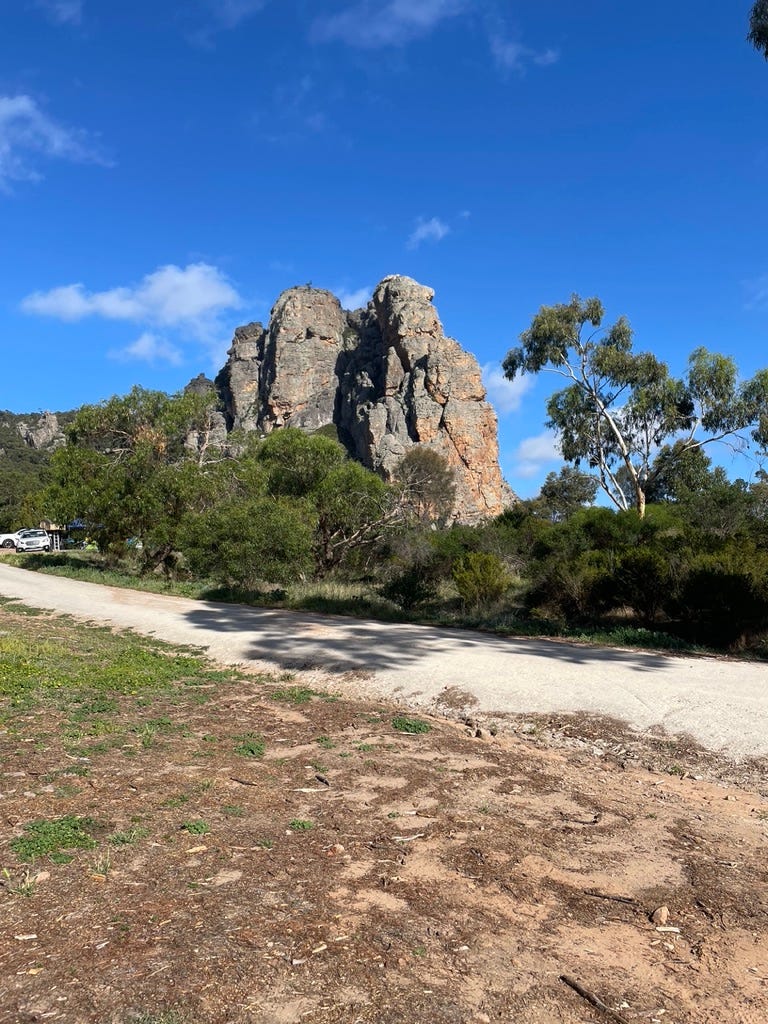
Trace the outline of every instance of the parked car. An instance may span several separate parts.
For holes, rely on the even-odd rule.
[[[50,551],[51,545],[50,535],[45,530],[39,529],[28,529],[19,532],[18,538],[16,544],[16,549],[18,552],[27,551]]]
[[[22,534],[27,532],[27,529],[22,529],[15,532],[0,534],[0,547],[8,549],[9,548],[16,548],[20,537]]]

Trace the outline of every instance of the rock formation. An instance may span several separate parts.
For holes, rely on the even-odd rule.
[[[387,479],[392,479],[403,456],[414,445],[427,445],[444,457],[454,471],[456,482],[455,519],[469,523],[500,514],[512,496],[499,471],[496,414],[487,402],[477,361],[445,334],[432,302],[434,291],[404,276],[389,276],[380,283],[366,309],[344,312],[337,298],[329,292],[309,287],[292,288],[280,294],[266,328],[257,322],[237,328],[226,364],[215,380],[229,428],[265,432],[288,425],[312,431],[333,424],[340,439],[352,456]]]
[[[39,417],[36,423],[31,426],[22,420],[17,426],[18,432],[28,446],[37,450],[44,449],[52,449],[65,444],[65,436],[54,413],[44,412]]]

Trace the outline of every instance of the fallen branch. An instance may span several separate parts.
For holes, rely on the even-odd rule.
[[[585,895],[594,898],[602,899],[630,905],[636,905],[636,901],[632,898],[609,894],[594,890],[584,890]]]
[[[590,1004],[604,1013],[617,1024],[630,1024],[625,1017],[609,1007],[593,993],[587,989],[574,979],[566,975],[561,975],[559,979],[571,988]]]

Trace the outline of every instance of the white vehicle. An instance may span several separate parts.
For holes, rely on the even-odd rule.
[[[16,548],[19,539],[22,534],[27,531],[23,529],[12,533],[8,533],[0,534],[0,547],[8,549],[9,548]]]
[[[28,551],[50,551],[51,547],[51,541],[47,531],[40,529],[26,529],[19,532],[16,548],[17,552]]]
[[[28,550],[40,550],[49,551],[51,547],[51,539],[44,529],[25,528],[12,533],[0,534],[0,547],[7,549],[14,548],[19,551]]]

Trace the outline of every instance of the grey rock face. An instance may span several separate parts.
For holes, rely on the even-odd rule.
[[[18,427],[19,433],[27,445],[37,450],[55,448],[65,444],[65,436],[59,425],[56,415],[49,412],[43,412],[34,424],[30,425],[25,422],[19,422]]]
[[[390,276],[379,284],[367,309],[347,313],[330,292],[304,287],[289,289],[277,299],[267,329],[256,323],[236,330],[226,365],[215,379],[230,429],[269,431],[286,424],[311,431],[332,423],[352,456],[387,479],[393,480],[402,457],[415,445],[429,445],[448,461],[456,476],[455,518],[468,523],[499,514],[511,501],[498,466],[497,422],[493,409],[486,401],[478,364],[455,340],[446,337],[433,304],[433,291],[404,276]]]

